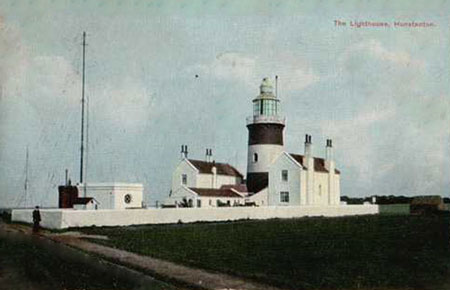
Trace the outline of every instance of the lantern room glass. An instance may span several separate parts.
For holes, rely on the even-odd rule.
[[[261,99],[254,102],[254,116],[258,116],[262,115],[269,116],[274,116],[278,115],[278,100],[270,99]]]

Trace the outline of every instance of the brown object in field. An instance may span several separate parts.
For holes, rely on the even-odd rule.
[[[440,196],[417,196],[411,201],[410,210],[411,214],[431,214],[436,213],[440,211],[444,211],[445,210],[445,206],[443,200]]]

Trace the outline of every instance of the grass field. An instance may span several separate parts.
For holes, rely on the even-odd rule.
[[[309,218],[282,220],[250,221],[223,223],[207,223],[84,229],[85,232],[107,235],[111,240],[102,243],[130,251],[165,259],[192,266],[229,273],[285,288],[359,288],[382,287],[403,287],[422,288],[426,285],[439,285],[449,273],[450,264],[449,237],[449,216],[369,216],[334,218]]]
[[[128,273],[123,273],[122,269],[111,266],[94,257],[35,236],[29,236],[21,233],[5,232],[0,227],[0,289],[32,289],[36,290],[61,289],[176,289],[156,280],[142,281],[140,274],[130,278]]]

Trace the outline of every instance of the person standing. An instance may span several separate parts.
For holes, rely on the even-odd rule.
[[[32,216],[33,214],[33,232],[36,233],[39,231],[39,226],[41,219],[39,208],[39,206],[36,206],[34,210]]]

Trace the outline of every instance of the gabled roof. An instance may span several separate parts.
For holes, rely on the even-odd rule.
[[[226,197],[241,198],[242,196],[238,194],[231,189],[219,189],[201,188],[188,188],[200,196],[209,197]]]
[[[74,204],[80,204],[85,205],[89,203],[89,202],[93,200],[96,201],[94,198],[90,197],[79,197],[75,200]]]
[[[248,191],[246,184],[233,184],[231,185],[222,185],[220,189],[233,189],[239,192],[243,193],[247,193]]]
[[[314,157],[314,171],[319,172],[324,172],[328,173],[328,171],[325,167],[325,160],[322,158]],[[306,169],[306,164],[304,164],[305,157],[302,155],[289,153],[290,156],[292,157]],[[337,169],[335,169],[335,173],[340,175],[340,171]]]
[[[198,169],[200,173],[207,174],[212,174],[212,168],[215,166],[217,170],[217,174],[220,175],[232,176],[237,177],[243,178],[243,175],[236,169],[232,166],[226,163],[210,162],[203,161],[199,160],[188,159],[188,160],[194,167]]]

